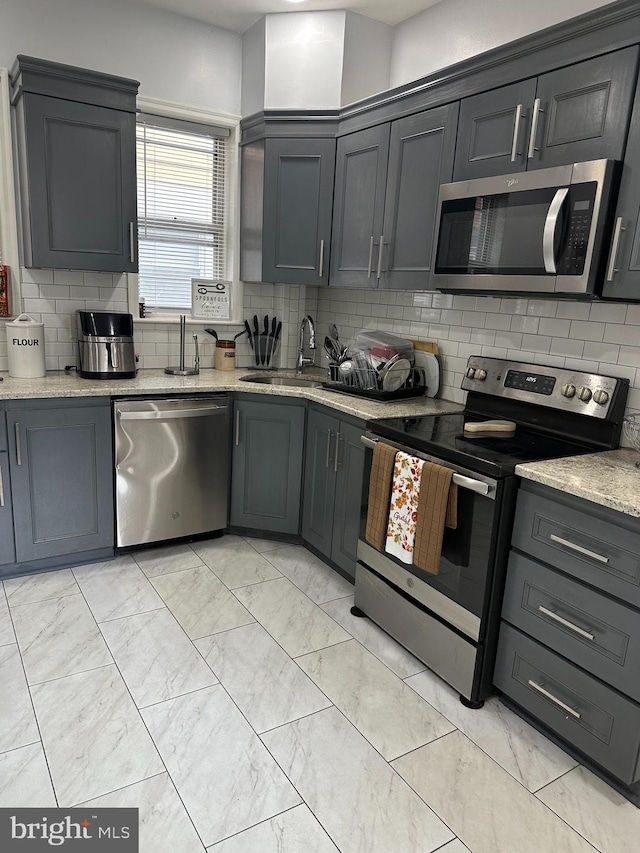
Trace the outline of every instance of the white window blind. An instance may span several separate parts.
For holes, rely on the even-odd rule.
[[[225,249],[227,241],[227,149],[229,132],[224,129],[142,114],[137,119],[137,181],[138,203],[139,293],[149,308],[168,310],[184,309],[191,306],[191,278],[226,279]]]

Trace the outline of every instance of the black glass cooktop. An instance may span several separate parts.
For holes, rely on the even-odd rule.
[[[399,442],[409,448],[424,452],[481,473],[497,477],[511,474],[517,464],[594,452],[594,448],[519,426],[512,437],[489,436],[465,437],[463,431],[465,422],[484,420],[477,416],[462,413],[414,418],[392,418],[373,421],[367,424],[367,429],[374,434]]]

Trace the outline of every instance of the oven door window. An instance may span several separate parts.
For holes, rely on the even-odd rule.
[[[550,275],[545,267],[544,248],[544,230],[558,188],[554,187],[443,201],[435,268],[436,274],[499,275]],[[593,204],[590,200],[595,193],[595,185],[584,184],[578,194],[581,198],[574,198],[575,188],[571,187],[566,200],[558,212],[557,224],[553,231],[553,257],[558,260],[564,259],[565,248],[573,248],[573,242],[581,243],[584,234],[588,235]],[[580,232],[579,238],[576,242],[572,222],[576,217]]]

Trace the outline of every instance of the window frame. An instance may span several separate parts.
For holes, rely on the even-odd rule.
[[[227,160],[227,223],[225,252],[226,268],[225,279],[232,282],[231,318],[227,321],[216,320],[216,326],[232,326],[242,322],[243,308],[243,284],[239,278],[239,244],[240,222],[239,189],[239,157],[240,117],[211,112],[159,99],[137,97],[137,110],[142,113],[149,113],[185,121],[190,121],[229,129]],[[179,323],[180,311],[163,312],[150,310],[145,318],[139,318],[139,290],[137,273],[127,273],[129,309],[134,319],[134,323]],[[203,319],[193,319],[187,311],[187,324],[202,325]]]
[[[2,263],[9,267],[9,304],[11,316],[1,320],[9,320],[19,315],[22,310],[19,241],[17,196],[15,186],[13,162],[13,149],[9,81],[9,69],[0,66],[0,244],[2,248]]]

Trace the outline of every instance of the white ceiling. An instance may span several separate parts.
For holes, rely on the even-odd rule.
[[[347,9],[383,22],[394,25],[441,1],[439,0],[302,0],[302,2],[291,2],[287,0],[133,0],[158,7],[220,27],[242,33],[263,15],[269,13]]]

